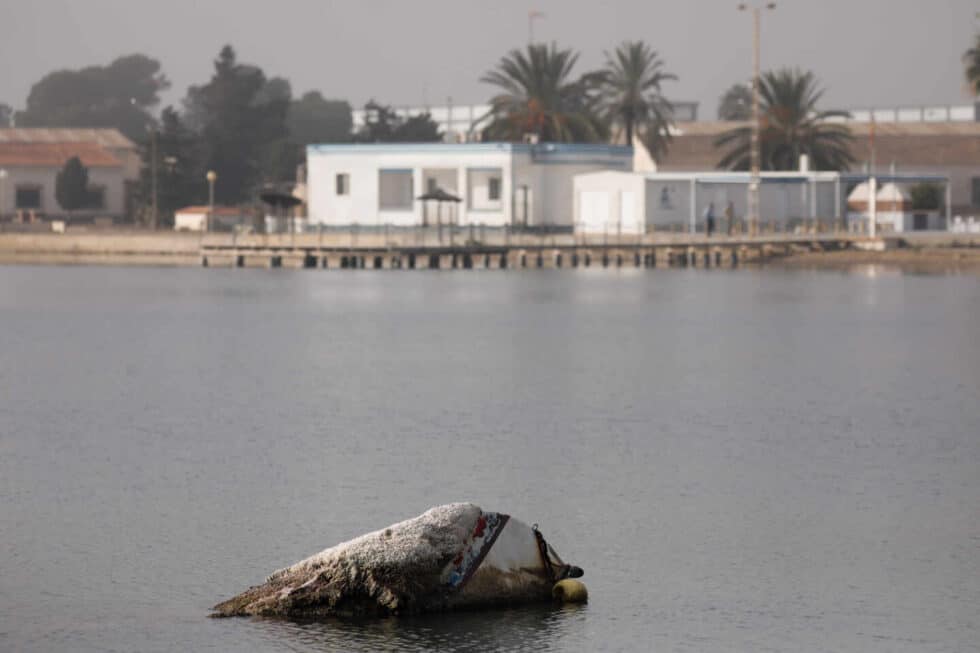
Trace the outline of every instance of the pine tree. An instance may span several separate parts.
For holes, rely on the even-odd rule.
[[[70,219],[73,211],[89,206],[91,199],[89,187],[88,172],[78,157],[72,157],[65,164],[61,171],[57,174],[55,188],[56,198],[61,208],[67,211]]]

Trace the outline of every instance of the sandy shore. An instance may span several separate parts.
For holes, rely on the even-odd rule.
[[[806,269],[836,269],[843,270],[868,266],[879,266],[911,272],[943,274],[956,273],[967,273],[980,274],[980,247],[953,247],[914,246],[886,250],[879,252],[850,249],[838,251],[816,252],[801,252],[770,262],[767,266]]]

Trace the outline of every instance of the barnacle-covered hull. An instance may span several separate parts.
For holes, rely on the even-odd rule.
[[[253,615],[304,618],[335,615],[384,615],[440,611],[551,600],[555,578],[569,574],[570,569],[531,527],[502,513],[486,512],[473,504],[459,503],[435,507],[419,516],[338,545],[272,574],[267,581],[215,606],[213,616],[238,616]]]

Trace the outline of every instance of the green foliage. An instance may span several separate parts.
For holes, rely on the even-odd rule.
[[[364,124],[356,135],[355,140],[359,142],[393,142],[395,130],[399,121],[398,116],[390,106],[381,105],[372,99],[364,105]]]
[[[528,134],[535,135],[540,141],[563,142],[596,142],[606,140],[608,133],[605,122],[601,119],[598,105],[598,78],[592,74],[574,80],[572,73],[579,55],[568,49],[559,50],[555,45],[529,44],[524,50],[513,49],[500,60],[495,68],[484,75],[480,80],[498,88],[500,92],[491,99],[491,121],[484,131],[484,137],[491,140],[521,141]]]
[[[89,187],[88,172],[78,157],[72,157],[67,161],[62,169],[56,176],[55,193],[56,198],[61,208],[69,212],[90,206],[92,198]]]
[[[438,142],[442,140],[442,134],[439,130],[438,124],[432,119],[430,113],[427,112],[411,116],[401,122],[397,127],[395,131],[395,137],[398,142]]]
[[[429,112],[402,119],[390,106],[384,106],[371,99],[364,107],[365,115],[365,123],[356,135],[355,140],[361,142],[436,142],[442,141],[442,135],[439,131],[438,124],[433,121]]]
[[[833,118],[846,117],[848,113],[841,111],[820,111],[817,105],[823,93],[812,73],[789,69],[764,73],[760,81],[760,164],[762,170],[794,170],[798,167],[800,154],[808,154],[813,169],[837,171],[847,169],[855,162],[850,150],[853,138],[846,124],[830,122]],[[740,126],[726,132],[716,139],[715,146],[728,149],[718,165],[722,168],[737,170],[749,170],[751,126]]]
[[[16,125],[24,127],[92,127],[117,128],[135,142],[145,138],[145,127],[151,120],[148,109],[159,103],[159,93],[169,87],[169,81],[160,71],[160,62],[139,53],[118,58],[107,66],[92,66],[77,70],[63,70],[50,73],[32,86],[25,110],[16,114]]]
[[[909,190],[913,210],[934,210],[939,209],[942,203],[942,191],[938,185],[924,182],[913,185]]]
[[[8,105],[4,103],[0,103],[0,128],[4,128],[11,127],[11,123],[14,115],[13,109]]]
[[[238,63],[232,46],[225,46],[214,63],[214,72],[208,84],[190,87],[184,101],[187,124],[201,135],[203,170],[214,170],[218,175],[215,192],[217,202],[231,204],[244,202],[263,181],[263,163],[268,163],[274,151],[287,136],[286,117],[291,101],[289,83],[279,78],[267,79],[259,67]]]
[[[287,126],[290,140],[294,143],[301,145],[320,143],[342,143],[351,141],[353,124],[351,106],[346,100],[326,100],[318,91],[311,91],[304,94],[300,99],[291,102],[287,118]]]
[[[179,114],[171,107],[167,107],[161,112],[159,129],[156,135],[157,197],[159,224],[172,225],[173,214],[177,209],[190,205],[204,203],[208,194],[200,142],[197,136],[184,125]],[[137,199],[147,212],[152,204],[152,159],[153,149],[151,141],[147,140],[141,146],[142,165]]]
[[[750,86],[746,84],[734,84],[723,94],[719,102],[717,114],[719,120],[724,121],[745,121],[751,119],[752,111],[752,92]]]
[[[676,76],[664,71],[664,63],[657,52],[641,41],[625,41],[612,53],[605,53],[606,61],[602,70],[587,77],[590,82],[598,85],[598,107],[604,120],[610,125],[623,129],[626,144],[632,145],[634,133],[638,135],[653,156],[658,157],[665,153],[670,141],[670,127],[672,123],[672,106],[663,96],[661,87],[664,82],[677,80]]]
[[[965,68],[964,70],[967,81],[975,95],[980,95],[980,32],[975,35],[974,45],[964,53],[963,60]]]

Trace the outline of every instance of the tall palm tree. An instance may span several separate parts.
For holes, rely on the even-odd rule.
[[[792,170],[797,168],[801,154],[807,154],[814,170],[846,170],[855,162],[850,149],[853,138],[846,124],[831,122],[831,119],[849,117],[846,111],[818,111],[817,105],[823,94],[812,72],[784,69],[765,73],[760,80],[760,165],[763,170]],[[716,139],[715,146],[728,149],[719,163],[718,167],[736,170],[748,170],[750,165],[750,144],[751,126],[743,125],[726,132]]]
[[[975,37],[974,47],[970,48],[964,53],[963,58],[965,66],[965,74],[968,82],[976,95],[980,95],[980,32]]]
[[[654,157],[665,153],[670,139],[670,127],[672,123],[672,107],[662,94],[661,86],[663,82],[677,80],[676,76],[665,71],[663,62],[657,52],[641,41],[624,41],[613,53],[605,52],[606,59],[604,68],[592,77],[601,91],[598,97],[603,116],[610,124],[623,130],[627,144],[632,144],[634,135],[638,135]]]
[[[481,81],[498,87],[501,91],[491,99],[491,122],[485,131],[486,138],[520,141],[528,134],[532,134],[542,141],[569,142],[592,142],[602,140],[605,135],[603,127],[596,115],[593,96],[585,79],[572,79],[572,72],[579,54],[567,49],[558,50],[555,45],[529,44],[525,51],[513,49],[498,62],[497,66],[482,77]]]

